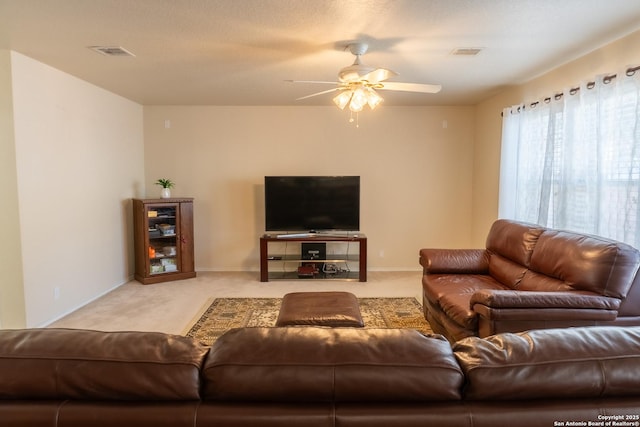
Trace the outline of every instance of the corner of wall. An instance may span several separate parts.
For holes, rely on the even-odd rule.
[[[18,190],[13,112],[11,57],[11,51],[0,49],[0,181],[4,183],[0,188],[0,200],[3,200],[3,207],[0,211],[0,222],[3,226],[3,243],[0,247],[0,270],[3,276],[0,282],[0,328],[20,328],[26,326],[26,321],[20,228],[18,197]]]

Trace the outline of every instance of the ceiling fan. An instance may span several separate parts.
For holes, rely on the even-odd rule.
[[[429,93],[438,93],[441,89],[441,85],[397,82],[387,82],[386,80],[399,74],[389,69],[369,67],[361,62],[361,56],[365,54],[368,48],[368,43],[356,42],[347,45],[345,49],[349,49],[356,58],[353,64],[343,68],[338,72],[338,82],[289,80],[294,83],[332,84],[337,86],[331,89],[304,96],[296,99],[300,100],[337,91],[338,93],[333,99],[334,103],[341,109],[348,107],[351,112],[359,113],[367,104],[372,110],[384,99],[375,91],[384,90]]]

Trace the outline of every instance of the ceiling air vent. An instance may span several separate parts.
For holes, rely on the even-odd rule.
[[[472,48],[466,47],[468,48],[458,48],[453,50],[451,54],[453,55],[460,56],[474,56],[479,54],[482,50],[482,48]]]
[[[135,57],[135,55],[124,48],[119,46],[90,46],[89,48],[101,54],[108,56],[126,56]]]

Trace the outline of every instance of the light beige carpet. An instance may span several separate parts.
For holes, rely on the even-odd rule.
[[[195,338],[205,344],[210,345],[220,336],[229,329],[241,327],[274,327],[277,319],[282,299],[278,298],[217,298],[207,306],[202,314],[185,333],[186,336]],[[366,328],[412,328],[424,333],[432,333],[431,327],[424,317],[421,305],[415,298],[358,298],[360,309]]]

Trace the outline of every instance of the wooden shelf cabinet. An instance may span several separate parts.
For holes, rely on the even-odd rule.
[[[367,237],[361,233],[345,236],[334,236],[319,234],[309,237],[279,237],[275,235],[265,234],[260,239],[260,281],[265,282],[272,280],[315,280],[319,279],[334,280],[346,280],[367,282]],[[323,259],[304,259],[300,247],[302,243],[322,243],[335,246],[336,250],[328,251]],[[318,264],[317,273],[312,276],[301,278],[298,271],[299,265]],[[337,269],[328,271],[322,268],[327,265],[334,265]],[[351,270],[349,264],[358,266],[357,270]]]
[[[133,199],[134,225],[135,279],[144,284],[149,284],[191,278],[196,276],[194,264],[193,225],[193,198],[170,198],[168,199]]]

